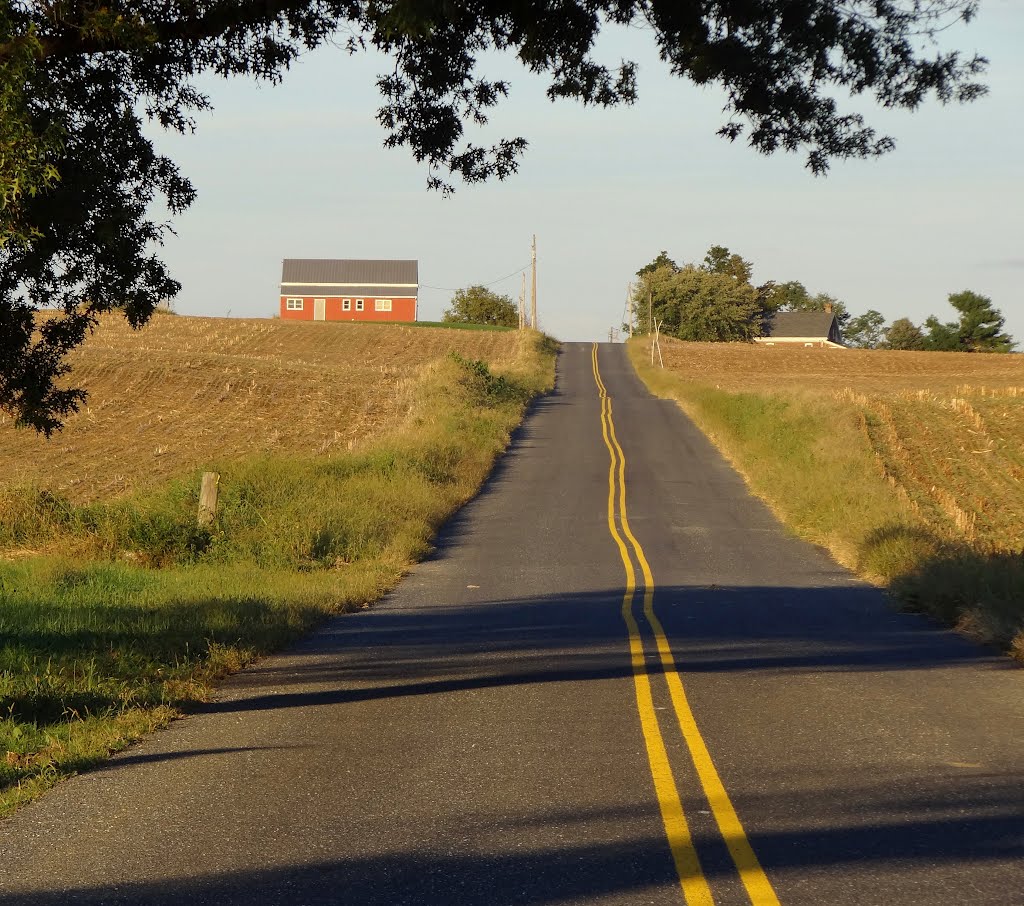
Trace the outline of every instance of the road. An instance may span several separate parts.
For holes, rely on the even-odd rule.
[[[372,611],[337,619],[295,648],[231,679],[215,703],[89,774],[75,778],[0,826],[0,901],[6,906],[65,904],[673,904],[1005,906],[1024,902],[1024,671],[917,617],[892,612],[879,592],[857,581],[819,550],[789,535],[673,404],[650,397],[633,374],[621,345],[568,344],[560,357],[557,391],[537,404],[484,491],[446,527],[432,556]]]

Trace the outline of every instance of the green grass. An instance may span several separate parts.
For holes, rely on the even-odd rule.
[[[477,331],[496,331],[500,332],[516,330],[518,328],[506,326],[458,322],[444,322],[419,321],[413,322],[411,326],[435,327],[450,329],[455,329]]]
[[[506,326],[460,322],[426,321],[420,320],[411,322],[384,321],[354,321],[345,323],[386,325],[391,324],[398,326],[413,327],[438,328],[479,331],[493,331],[504,332],[517,330],[519,328]]]
[[[928,613],[1024,660],[1024,557],[971,544],[911,504],[881,472],[867,435],[863,412],[852,403],[791,390],[777,393],[734,392],[687,380],[671,371],[650,367],[643,344],[634,341],[628,349],[637,372],[654,394],[675,400],[742,474],[753,493],[762,498],[795,534],[829,549],[839,562],[886,588],[904,608]]]
[[[199,476],[117,502],[75,506],[53,495],[22,488],[0,493],[0,549],[45,550],[47,554],[0,561],[0,816],[72,773],[85,769],[208,697],[216,680],[309,631],[329,615],[365,607],[398,581],[409,563],[424,556],[439,525],[479,488],[531,398],[553,383],[553,344],[539,336],[524,360],[499,376],[482,364],[452,356],[427,370],[408,421],[370,450],[334,458],[264,458],[221,464],[221,498],[217,521],[208,531],[195,528]]]

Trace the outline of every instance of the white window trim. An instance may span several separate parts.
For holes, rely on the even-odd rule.
[[[342,300],[342,311],[351,311],[351,299],[346,298]]]
[[[356,311],[364,311],[364,299],[356,299],[355,302],[356,307]]]
[[[300,311],[304,310],[304,299],[300,298],[288,298],[286,301],[286,310],[293,311]]]
[[[392,299],[375,299],[375,311],[382,312],[392,312]]]

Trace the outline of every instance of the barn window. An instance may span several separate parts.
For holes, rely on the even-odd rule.
[[[356,299],[356,311],[364,311],[364,299]]]
[[[392,299],[377,299],[375,302],[375,310],[378,311],[388,312],[392,310]]]
[[[342,299],[342,311],[351,311],[351,299]]]
[[[301,298],[288,298],[286,304],[286,309],[294,311],[303,310],[304,308],[304,300]]]

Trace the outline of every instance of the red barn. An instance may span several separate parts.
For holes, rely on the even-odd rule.
[[[409,260],[284,259],[280,289],[280,315],[282,319],[311,320],[391,321],[410,322],[417,320],[418,278],[418,261]]]

